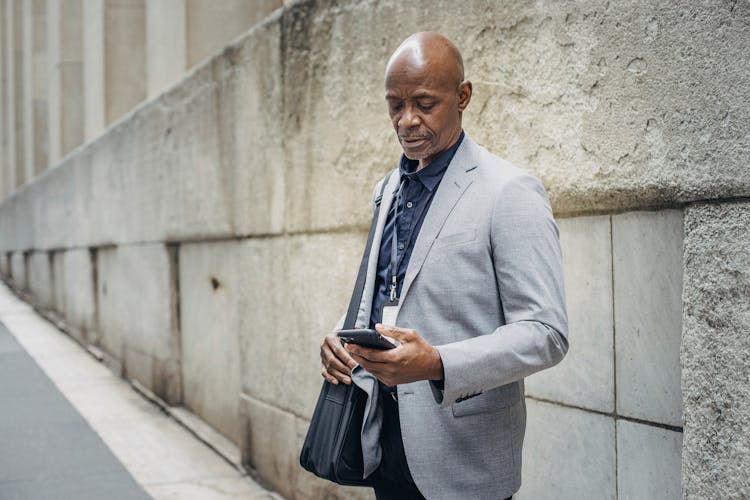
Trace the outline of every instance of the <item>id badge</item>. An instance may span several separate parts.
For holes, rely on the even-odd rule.
[[[393,301],[387,300],[383,305],[381,311],[381,323],[385,325],[392,326],[396,326],[396,319],[399,311],[398,300]]]

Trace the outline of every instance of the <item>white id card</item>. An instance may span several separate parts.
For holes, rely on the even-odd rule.
[[[385,306],[382,308],[381,323],[388,326],[396,326],[396,319],[399,311],[399,307],[397,306]]]

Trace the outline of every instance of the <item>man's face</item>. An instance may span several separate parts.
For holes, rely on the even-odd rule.
[[[461,86],[455,80],[445,76],[439,65],[415,64],[411,60],[395,61],[386,76],[386,100],[388,104],[389,114],[401,145],[407,158],[420,161],[420,167],[428,165],[435,157],[448,148],[458,139],[461,129],[461,112],[465,106],[461,101]]]

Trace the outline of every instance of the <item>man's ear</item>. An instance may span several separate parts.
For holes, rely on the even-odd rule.
[[[473,89],[472,84],[469,80],[465,80],[460,83],[458,91],[459,101],[459,112],[463,112],[468,105],[471,99]]]

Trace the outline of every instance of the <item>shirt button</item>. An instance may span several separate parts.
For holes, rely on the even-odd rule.
[[[401,250],[405,249],[404,248],[404,243],[399,243],[398,245],[398,249]]]
[[[413,207],[413,203],[410,201],[409,200],[406,204],[407,208],[411,208]]]

